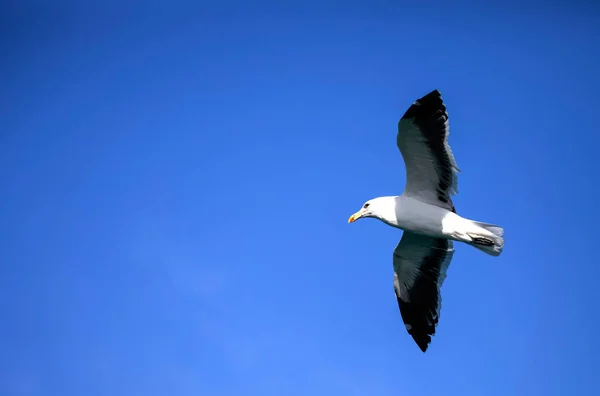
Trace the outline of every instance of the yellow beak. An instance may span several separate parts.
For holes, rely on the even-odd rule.
[[[350,216],[349,220],[348,218],[348,223],[351,223],[357,220],[362,216],[362,212],[360,211],[357,212]]]

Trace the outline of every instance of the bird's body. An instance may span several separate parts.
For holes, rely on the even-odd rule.
[[[472,235],[494,238],[494,234],[482,226],[483,223],[464,218],[451,210],[424,202],[412,197],[403,194],[399,196],[380,197],[370,201],[371,205],[381,202],[385,202],[382,206],[393,210],[383,210],[374,217],[391,226],[420,235],[457,241],[470,244],[474,243]]]
[[[459,170],[447,140],[449,135],[448,116],[439,91],[435,90],[413,103],[398,123],[397,145],[401,152],[406,166],[406,186],[402,195],[381,197],[367,201],[359,211],[350,217],[349,223],[364,217],[373,217],[391,226],[404,230],[402,238],[394,251],[394,288],[402,318],[408,331],[424,353],[427,349],[439,319],[441,304],[440,288],[446,276],[446,272],[454,253],[453,241],[463,242],[493,256],[499,256],[504,248],[503,227],[468,219],[457,214],[451,196],[457,193],[458,175]]]
[[[382,217],[375,216],[387,224],[394,227],[419,234],[432,236],[450,239],[452,225],[451,224],[458,216],[447,209],[426,203],[404,195],[396,196],[375,198],[378,200],[384,200],[390,203],[385,205],[393,207],[393,210],[380,216]]]

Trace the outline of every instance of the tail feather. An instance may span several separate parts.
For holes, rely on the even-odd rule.
[[[499,256],[502,252],[504,245],[504,237],[503,239],[504,229],[500,226],[481,222],[473,221],[473,223],[487,232],[482,232],[481,234],[473,235],[471,245],[476,248],[484,252],[493,256]]]

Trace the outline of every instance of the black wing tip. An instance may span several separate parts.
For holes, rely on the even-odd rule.
[[[436,89],[416,100],[408,109],[402,117],[401,120],[412,118],[420,118],[425,116],[429,116],[436,113],[436,112],[440,111],[444,114],[446,114],[446,107],[443,101],[440,90]]]
[[[427,337],[427,340],[420,340],[422,341],[417,340],[413,335],[413,338],[415,341],[417,345],[424,354],[428,349],[429,345],[431,341],[431,337]]]
[[[438,89],[434,89],[434,90],[427,94],[418,100],[425,100],[429,98],[440,98],[441,100],[441,93]]]
[[[430,323],[427,317],[423,315],[424,308],[415,305],[404,301],[397,297],[398,303],[403,321],[407,329],[408,333],[413,339],[422,352],[426,352],[431,342],[431,337],[435,335],[436,326],[438,322],[436,317]]]

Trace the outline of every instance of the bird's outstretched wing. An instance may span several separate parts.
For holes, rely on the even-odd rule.
[[[400,241],[394,251],[393,259],[394,271],[394,288],[402,318],[407,330],[422,351],[426,351],[433,335],[440,316],[441,302],[440,288],[446,276],[446,272],[454,252],[452,241],[444,239],[425,236],[405,231]]]
[[[448,143],[449,128],[447,111],[439,91],[435,90],[413,103],[402,117],[398,123],[397,144],[405,163],[406,171],[406,185],[404,194],[433,205],[442,207],[455,212],[451,197],[458,192],[458,167],[451,149]]]

